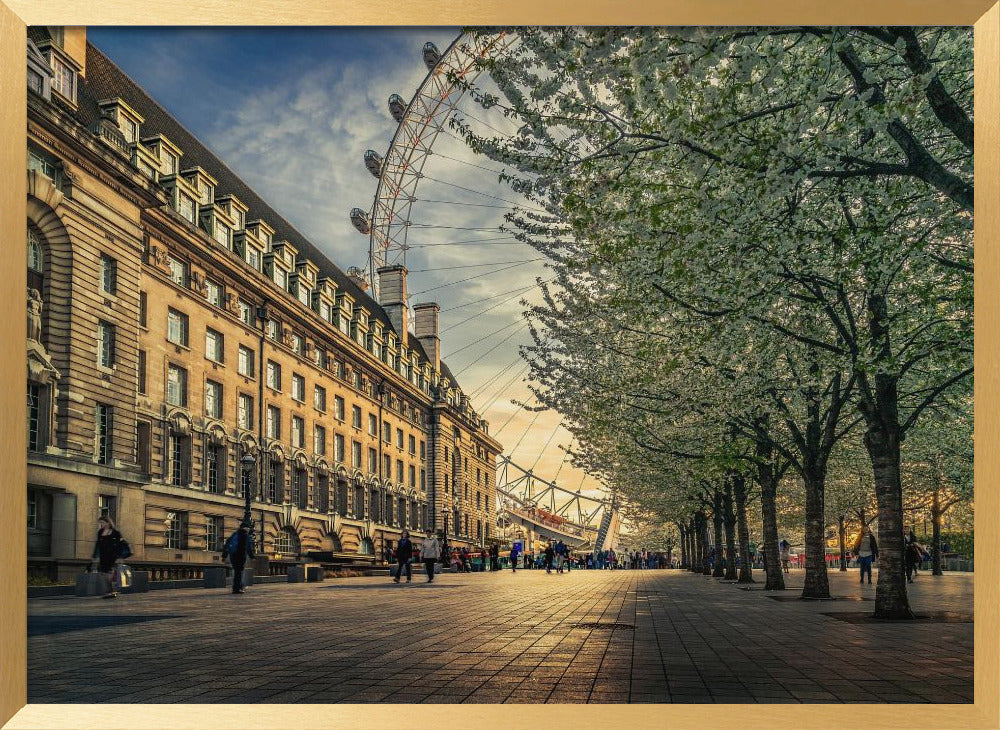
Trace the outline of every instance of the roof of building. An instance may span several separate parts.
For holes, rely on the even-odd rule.
[[[273,241],[286,240],[296,247],[300,258],[311,260],[319,269],[321,277],[327,276],[336,283],[339,291],[349,293],[357,303],[369,310],[387,331],[396,332],[390,319],[378,302],[358,285],[288,221],[276,211],[204,144],[185,128],[120,68],[92,44],[87,42],[86,75],[78,85],[78,109],[75,115],[82,124],[89,126],[101,118],[98,101],[119,97],[144,118],[141,133],[143,137],[163,134],[183,152],[181,169],[200,166],[217,179],[217,194],[232,194],[249,207],[248,220],[259,219],[266,221],[275,231]],[[416,337],[409,333],[406,346],[416,351],[422,362],[430,360]],[[29,28],[29,38],[35,42],[47,40],[50,34],[42,27],[33,26]],[[442,359],[440,363],[440,373],[455,387],[459,387],[454,376]]]

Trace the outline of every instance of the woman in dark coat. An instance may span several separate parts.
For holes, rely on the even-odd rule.
[[[121,533],[115,528],[111,517],[106,515],[99,518],[99,527],[92,558],[98,561],[98,570],[102,573],[109,574],[109,592],[102,597],[106,598],[117,598],[117,593],[110,578],[110,574],[114,568],[120,554],[122,537]]]
[[[396,549],[397,570],[394,582],[399,583],[405,566],[407,584],[411,581],[412,574],[411,562],[413,551],[413,545],[410,539],[408,531],[404,529],[402,533]]]

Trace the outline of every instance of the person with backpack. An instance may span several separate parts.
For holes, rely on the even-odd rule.
[[[516,572],[518,556],[519,556],[519,552],[516,544],[510,549],[510,559],[512,570],[512,572]]]
[[[436,534],[433,534],[423,540],[421,547],[420,554],[421,559],[424,563],[428,578],[427,582],[432,583],[434,578],[435,566],[441,555],[441,545]]]
[[[254,540],[250,523],[245,519],[225,543],[222,555],[223,559],[229,559],[234,571],[232,589],[232,594],[242,594],[246,592],[243,583],[243,573],[247,557],[256,558]]]
[[[98,531],[91,560],[98,561],[98,571],[108,575],[109,583],[109,590],[102,598],[113,599],[118,597],[113,573],[118,563],[131,555],[131,550],[119,531],[115,527],[112,518],[108,515],[102,515],[98,521]]]

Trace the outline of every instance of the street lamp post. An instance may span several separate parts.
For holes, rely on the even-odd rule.
[[[248,524],[252,524],[251,511],[251,491],[252,484],[251,480],[255,464],[255,459],[253,455],[248,452],[243,455],[241,459],[244,499],[244,508],[243,521]]]

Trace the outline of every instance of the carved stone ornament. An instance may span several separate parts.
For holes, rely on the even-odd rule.
[[[238,296],[230,292],[225,294],[225,307],[228,312],[239,315],[239,301]]]
[[[168,417],[168,421],[171,432],[182,437],[186,437],[191,435],[192,426],[190,418],[185,414],[177,412]]]
[[[257,445],[252,435],[247,434],[241,437],[240,444],[241,456],[248,454],[256,458],[258,450]]]
[[[218,425],[211,426],[206,434],[210,444],[215,447],[224,446],[227,442],[227,436],[224,428]]]
[[[158,268],[165,272],[169,272],[167,251],[163,248],[152,244],[149,249],[149,261]]]
[[[28,288],[27,293],[27,340],[30,342],[41,342],[42,322],[41,316],[43,305],[43,301],[38,290],[33,288]]]
[[[207,280],[203,272],[192,270],[190,277],[190,286],[192,290],[204,296],[207,296]]]

